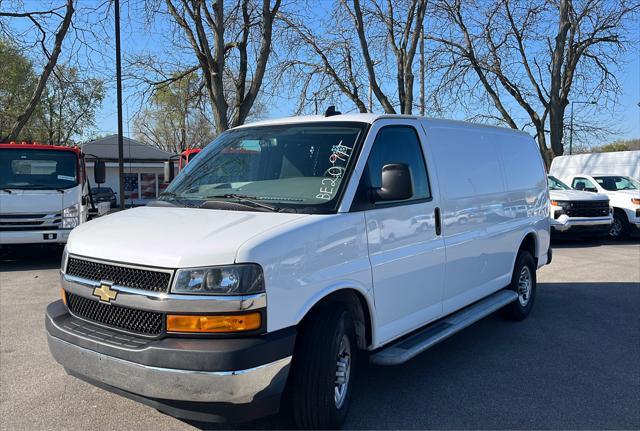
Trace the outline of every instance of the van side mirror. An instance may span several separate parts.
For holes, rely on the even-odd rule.
[[[170,160],[164,162],[164,172],[163,183],[170,183],[174,178],[174,165],[172,160]]]
[[[374,202],[379,201],[387,201],[404,200],[413,196],[413,190],[410,170],[407,164],[388,164],[383,166],[382,171],[382,175],[381,188],[372,190],[372,199]]]
[[[94,163],[94,182],[97,184],[101,184],[105,183],[106,177],[106,168],[104,160],[95,160]]]

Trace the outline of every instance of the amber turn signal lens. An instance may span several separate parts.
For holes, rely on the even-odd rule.
[[[633,204],[638,205],[640,205],[640,199],[636,198],[632,198],[631,200]]]
[[[551,200],[550,202],[551,206],[559,206],[557,201]]]
[[[62,288],[61,287],[60,292],[61,298],[65,306],[67,306],[67,298],[65,290]]]
[[[259,329],[261,325],[261,313],[250,313],[239,315],[167,315],[167,332],[174,332],[201,333],[222,333],[248,331]]]

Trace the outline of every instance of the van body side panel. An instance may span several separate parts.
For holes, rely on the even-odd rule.
[[[359,212],[341,214],[308,216],[280,228],[276,228],[250,239],[240,246],[236,258],[236,262],[257,262],[263,266],[267,296],[267,330],[271,332],[297,324],[316,303],[331,292],[342,289],[355,289],[365,297],[371,316],[375,318],[372,290],[371,268],[368,256],[364,213]]]
[[[506,181],[508,205],[509,211],[513,212],[511,224],[503,229],[511,234],[511,239],[519,245],[528,233],[534,233],[536,241],[536,252],[534,258],[538,259],[542,264],[546,264],[546,255],[550,242],[549,198],[546,177],[546,171],[536,143],[532,138],[524,135],[515,135],[508,138],[496,140]],[[513,263],[506,269],[510,272],[513,267]]]
[[[416,141],[385,141],[394,147],[405,146],[404,150],[417,144],[424,160],[411,166],[426,172],[430,185],[429,200],[400,202],[389,206],[382,205],[365,210],[369,256],[372,268],[373,286],[376,308],[377,333],[374,345],[382,345],[442,316],[442,295],[445,265],[444,241],[436,233],[434,212],[439,203],[439,192],[434,185],[437,175],[431,171],[432,162],[424,150],[424,131],[416,120],[382,120],[375,123],[370,132],[371,144],[363,152],[361,157],[370,157],[378,136],[388,127],[402,127],[415,131]],[[384,163],[399,162],[393,158],[404,151],[391,151]],[[412,170],[412,175],[420,175]]]
[[[442,205],[443,232],[447,257],[443,306],[443,314],[449,314],[502,288],[509,284],[514,260],[520,244],[526,233],[543,231],[545,226],[538,226],[545,213],[548,200],[544,172],[541,166],[539,155],[529,153],[529,137],[519,132],[503,131],[496,128],[468,125],[435,125],[431,127],[427,119],[424,123],[427,136],[427,143],[434,153],[439,175]],[[513,150],[509,156],[523,152],[519,169],[525,170],[524,176],[510,179],[514,169],[506,168],[501,152],[510,145]]]

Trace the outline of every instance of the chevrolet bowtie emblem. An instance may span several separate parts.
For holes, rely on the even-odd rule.
[[[119,291],[111,289],[111,285],[103,281],[99,287],[94,288],[93,295],[99,297],[100,301],[106,303],[110,303],[111,300],[115,300]]]

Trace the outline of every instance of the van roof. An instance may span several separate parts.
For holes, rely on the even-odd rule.
[[[430,127],[448,127],[452,126],[461,127],[484,128],[521,133],[530,136],[530,135],[519,130],[502,127],[456,120],[442,119],[401,114],[385,114],[363,113],[349,113],[326,117],[321,115],[296,116],[273,119],[263,120],[238,126],[235,128],[242,128],[254,126],[279,125],[302,123],[316,122],[320,123],[325,122],[361,122],[371,124],[378,120],[387,119],[412,119],[419,120]]]

